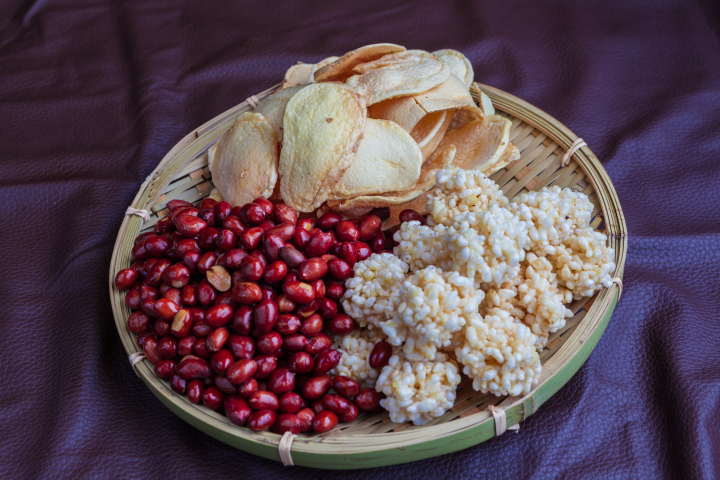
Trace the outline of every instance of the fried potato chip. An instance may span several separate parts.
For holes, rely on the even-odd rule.
[[[481,109],[483,112],[484,116],[490,116],[495,115],[495,110],[491,100],[485,93],[481,91],[480,93],[481,103]]]
[[[306,85],[302,85],[279,90],[261,101],[254,111],[263,115],[266,120],[272,127],[277,137],[278,143],[282,143],[283,135],[283,119],[286,106],[292,97]]]
[[[494,164],[482,172],[489,176],[495,173],[509,165],[510,163],[520,159],[520,153],[518,149],[511,141],[498,161]]]
[[[427,112],[421,108],[413,96],[406,96],[385,100],[368,107],[368,117],[375,119],[381,119],[393,121],[409,133],[413,130],[418,123],[426,116]]]
[[[310,83],[310,75],[314,64],[307,64],[300,62],[297,64],[292,66],[287,70],[281,86],[281,89],[289,88]]]
[[[468,90],[474,79],[474,73],[472,65],[465,55],[458,51],[451,49],[445,49],[432,52],[432,53],[451,66],[452,74],[461,80]]]
[[[358,65],[354,70],[360,73],[349,78],[345,82],[366,99],[367,104],[371,105],[388,99],[421,93],[429,90],[446,81],[451,75],[451,67],[434,55],[422,51],[412,50],[386,55],[378,60]]]
[[[427,114],[439,111],[460,108],[477,109],[469,92],[461,81],[452,75],[445,82],[425,92],[415,95],[388,99],[370,106],[368,110],[368,116],[372,118],[384,119],[393,121],[411,133],[422,121],[426,125],[434,121],[424,118]],[[434,120],[440,117],[432,116]]]
[[[360,196],[347,200],[339,201],[333,200],[328,202],[328,206],[332,209],[350,216],[357,216],[364,215],[374,208],[379,207],[390,207],[407,203],[428,191],[435,185],[435,174],[445,165],[453,164],[456,148],[452,145],[446,145],[442,150],[438,149],[432,157],[427,167],[422,169],[420,176],[414,186],[404,191],[390,192],[380,195]]]
[[[344,81],[356,73],[352,70],[358,65],[375,60],[385,55],[406,50],[403,46],[387,43],[367,45],[347,53],[333,62],[319,68],[315,71],[314,78],[316,82],[333,81]]]
[[[458,109],[455,114],[453,119],[450,124],[448,130],[453,130],[461,127],[473,121],[480,120],[485,117],[482,110],[476,105],[472,106],[468,106]]]
[[[454,115],[454,110],[434,112],[429,114],[416,126],[411,135],[416,141],[421,150],[424,161],[437,149],[444,136]]]
[[[277,167],[278,163],[277,141],[273,129],[260,113],[243,112],[237,119],[233,125],[216,144],[217,148],[212,162],[213,182],[224,199],[234,205],[243,205],[258,197],[267,197],[271,195],[278,177]]]
[[[363,99],[345,84],[334,82],[310,84],[304,87],[291,98],[286,107],[283,122],[284,140],[279,162],[279,172],[281,176],[281,192],[283,200],[289,205],[302,212],[309,212],[320,206],[327,198],[332,189],[349,167],[357,150],[366,119],[366,106]]]
[[[474,107],[475,104],[469,91],[461,81],[452,74],[446,81],[435,87],[425,92],[413,96],[422,109],[429,113],[441,110],[454,109],[465,107]]]
[[[314,73],[319,69],[325,66],[338,60],[340,57],[335,56],[331,56],[326,58],[315,64],[313,66],[311,70],[309,79],[309,83],[315,83]]]
[[[360,64],[359,64],[353,69],[355,73],[362,74],[369,72],[369,71],[389,66],[395,65],[402,62],[413,62],[417,63],[426,60],[434,60],[442,62],[438,57],[424,50],[415,49],[413,50],[405,50],[393,53],[389,53],[377,59]]]
[[[448,131],[440,144],[439,148],[452,144],[457,148],[454,165],[460,168],[468,170],[479,170],[484,171],[498,162],[510,143],[509,139],[511,123],[508,119],[495,115],[471,122],[459,128]]]
[[[480,108],[485,116],[495,115],[495,110],[491,100],[488,95],[481,90],[477,82],[473,82],[472,86],[470,88],[476,91],[477,94],[480,98]]]
[[[427,144],[437,133],[440,130],[448,115],[448,112],[444,111],[439,111],[426,114],[410,133],[412,137],[417,143],[421,147]]]
[[[208,158],[208,168],[210,172],[211,174],[212,172],[212,164],[214,160],[215,154],[217,150],[217,142],[212,145],[212,146],[208,148],[207,152]]]
[[[351,165],[333,189],[328,199],[346,199],[361,195],[366,195],[410,188],[419,178],[423,161],[422,152],[418,145],[408,133],[394,122],[368,118],[363,129],[363,136]]]

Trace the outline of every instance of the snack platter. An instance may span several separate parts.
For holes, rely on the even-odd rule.
[[[270,197],[275,205],[285,202],[300,211],[300,223],[303,219],[325,217],[327,220],[336,212],[346,218],[365,218],[372,207],[379,215],[384,206],[382,229],[392,232],[399,231],[393,235],[398,245],[395,245],[395,258],[391,252],[392,248],[379,247],[376,249],[370,236],[362,240],[372,244],[377,254],[362,262],[375,261],[381,269],[393,270],[397,265],[405,265],[405,274],[420,280],[412,280],[422,286],[422,282],[443,282],[442,277],[448,282],[459,284],[452,275],[440,273],[439,277],[432,265],[445,261],[446,271],[451,271],[453,267],[447,267],[447,261],[438,256],[436,260],[428,261],[427,255],[423,264],[421,260],[419,266],[413,263],[419,261],[407,253],[413,247],[411,238],[419,228],[430,228],[409,223],[410,217],[405,214],[405,223],[398,225],[403,219],[397,217],[402,208],[423,211],[428,189],[419,185],[422,183],[422,174],[419,172],[405,179],[399,177],[408,174],[401,172],[395,178],[392,171],[382,175],[398,185],[402,184],[400,188],[383,187],[380,193],[368,190],[376,187],[363,183],[363,176],[355,174],[358,177],[348,180],[353,175],[349,173],[342,173],[337,176],[345,181],[334,180],[332,190],[327,196],[305,195],[307,191],[324,191],[322,186],[301,184],[302,188],[295,188],[295,185],[285,185],[273,192],[273,188],[266,187],[261,196],[251,192],[249,198],[243,197],[243,192],[251,189],[238,188],[238,192],[233,192],[226,179],[232,177],[232,173],[224,173],[220,177],[218,172],[227,172],[235,167],[231,163],[229,168],[220,161],[213,163],[218,150],[224,151],[220,141],[229,129],[243,128],[238,118],[250,118],[245,112],[262,111],[262,101],[277,92],[294,88],[298,91],[303,90],[304,84],[288,86],[293,81],[293,71],[301,71],[301,78],[308,78],[301,65],[290,69],[284,83],[250,98],[249,100],[199,127],[178,143],[166,156],[146,181],[131,206],[138,210],[147,210],[151,218],[146,223],[139,215],[128,215],[120,228],[110,269],[110,290],[116,326],[129,356],[137,362],[134,367],[138,375],[162,402],[187,422],[212,436],[238,448],[272,459],[288,462],[287,452],[290,451],[293,464],[331,469],[362,468],[408,462],[455,451],[487,440],[505,429],[499,429],[500,419],[491,415],[490,405],[502,411],[508,426],[517,424],[532,414],[576,372],[599,341],[621,292],[621,279],[626,251],[625,227],[622,211],[607,174],[587,147],[576,150],[565,167],[561,163],[566,152],[577,138],[561,124],[540,110],[504,92],[472,82],[472,76],[462,80],[469,84],[473,107],[483,110],[488,108],[489,101],[499,122],[507,122],[510,143],[495,170],[489,172],[489,180],[495,183],[511,202],[528,192],[537,192],[547,186],[572,188],[562,195],[577,195],[575,192],[588,196],[585,208],[589,214],[588,231],[595,230],[606,233],[609,254],[611,255],[613,283],[606,279],[586,296],[566,294],[565,304],[568,310],[562,322],[557,322],[550,331],[535,331],[545,335],[545,338],[532,337],[534,342],[542,343],[538,350],[538,377],[520,383],[492,383],[492,374],[481,381],[482,373],[475,373],[474,380],[464,375],[460,378],[459,372],[472,374],[475,364],[470,355],[463,357],[462,349],[457,350],[457,358],[451,348],[443,348],[442,340],[428,351],[427,346],[413,350],[412,341],[405,339],[412,335],[404,332],[399,340],[391,334],[394,332],[390,319],[382,320],[382,331],[377,321],[363,318],[363,310],[355,308],[349,299],[329,303],[345,306],[345,311],[353,319],[337,319],[330,314],[325,317],[325,331],[329,331],[334,337],[333,347],[339,359],[341,352],[347,360],[347,355],[361,355],[352,352],[353,347],[343,343],[343,337],[357,345],[358,335],[369,328],[371,332],[382,332],[377,335],[371,333],[359,340],[377,348],[372,350],[374,356],[382,338],[393,345],[385,344],[389,352],[386,356],[394,355],[389,366],[386,358],[368,378],[367,368],[354,368],[352,362],[342,361],[338,367],[336,360],[332,371],[327,372],[333,376],[333,389],[323,397],[324,410],[336,411],[338,407],[334,402],[348,403],[335,392],[343,393],[344,385],[340,380],[349,377],[366,390],[378,383],[377,391],[386,399],[380,403],[392,412],[389,414],[378,407],[362,408],[368,401],[359,398],[361,396],[374,395],[364,391],[356,400],[357,391],[354,394],[344,394],[356,412],[353,415],[345,415],[347,407],[337,410],[337,415],[325,412],[322,418],[333,417],[334,421],[325,425],[316,426],[314,431],[305,429],[292,442],[289,449],[287,443],[284,457],[279,449],[283,432],[291,431],[290,428],[283,430],[277,423],[273,429],[254,428],[255,431],[246,428],[247,417],[233,424],[227,417],[203,405],[203,402],[191,403],[186,396],[177,393],[177,388],[171,388],[169,381],[159,380],[156,368],[145,358],[138,355],[145,350],[138,346],[138,341],[128,330],[128,319],[131,311],[126,305],[125,293],[115,287],[118,273],[131,266],[134,239],[139,234],[151,232],[160,219],[171,213],[168,204],[177,208],[183,202],[198,203],[209,195],[217,197],[218,191],[213,188],[218,187],[236,201],[231,203],[238,206],[252,202],[255,197]],[[403,408],[403,402],[393,389],[403,367],[395,367],[413,358],[414,364],[431,361],[430,368],[439,363],[446,369],[439,376],[447,375],[452,384],[452,394],[444,390],[445,402],[450,401],[441,408],[424,410],[416,404]],[[446,118],[467,107],[455,105],[448,115],[444,113],[440,122],[437,117],[430,120],[434,125],[445,124],[442,134],[430,142],[419,141],[412,126],[405,130],[411,131],[418,146],[426,146],[428,143],[435,143],[423,152],[422,148],[416,149],[424,169],[429,165],[437,166],[426,179],[431,177],[434,185],[437,173],[437,182],[454,182],[463,177],[456,167],[443,169],[444,162],[452,165],[452,155],[443,154],[443,138],[452,138],[453,131],[457,132],[461,125],[446,130],[451,121]],[[375,131],[364,130],[364,138],[382,138],[384,146],[391,143],[389,138],[401,145],[397,150],[402,152],[413,150],[402,142],[411,137],[396,126],[403,123],[376,121]],[[358,279],[354,282],[335,267],[345,262],[333,260],[334,255],[324,255],[324,261],[333,262],[329,278],[326,274],[324,284],[344,283],[348,291],[361,281]],[[275,131],[275,137],[285,134],[286,143],[283,146],[289,151],[293,140],[310,134],[293,132],[286,119],[286,132]],[[309,404],[315,398],[304,394],[301,389],[294,390],[303,394],[303,407],[317,409],[316,416],[320,418],[323,407]],[[376,105],[383,103],[382,91],[363,92]],[[262,184],[262,174],[268,178],[274,176],[271,168],[263,168],[253,173],[252,178],[260,178]],[[471,295],[463,290],[465,287],[446,287],[460,292],[461,301],[472,303]],[[277,174],[270,184],[279,186],[282,178],[292,178],[286,165],[284,175],[279,180]],[[443,221],[437,207],[426,218],[432,223],[432,216]],[[363,79],[347,80],[362,92]],[[410,162],[412,159],[400,158],[398,162],[404,172],[410,169],[401,162]],[[363,267],[353,261],[356,275],[362,275]],[[236,144],[231,146],[250,156],[254,150],[244,150]],[[238,176],[232,185],[244,182],[245,173]],[[292,312],[303,318],[302,305]],[[397,259],[399,256],[410,263],[410,273],[406,264]],[[310,72],[311,76],[316,71],[325,72],[323,65]],[[368,163],[372,169],[382,169],[384,166]],[[177,368],[177,361],[167,361],[171,368]],[[281,394],[289,390],[278,388],[277,394],[282,399]],[[240,380],[233,385],[226,385],[231,390],[238,387]],[[325,371],[313,371],[313,375],[325,375]],[[274,392],[272,385],[266,386],[267,381],[260,384]],[[295,376],[296,369],[282,374]],[[344,326],[343,320],[351,323],[348,331]],[[413,192],[413,187],[422,194],[422,198],[416,200],[419,193]],[[221,399],[238,396],[239,395],[221,395]],[[284,188],[281,201],[277,190]],[[397,191],[409,191],[408,198]],[[385,118],[375,110],[375,118]],[[563,287],[573,288],[573,283],[563,284]],[[227,373],[227,379],[240,374]],[[272,136],[272,128],[266,128],[268,135]],[[282,156],[288,152],[279,153],[282,170]],[[212,407],[213,399],[204,404]],[[482,287],[492,295],[494,290]],[[258,115],[251,120],[255,122],[262,116]],[[275,289],[284,298],[283,290]],[[233,290],[233,299],[240,296]],[[444,345],[450,345],[450,340],[446,338]],[[214,164],[214,179],[210,166]],[[299,431],[293,428],[291,433],[297,434]],[[354,148],[363,156],[362,149]],[[370,145],[371,140],[366,140],[364,145]],[[327,162],[332,167],[337,161]],[[488,110],[480,113],[487,117]],[[319,82],[317,89],[325,87]],[[482,294],[476,304],[486,296]],[[359,411],[353,402],[362,407]],[[272,421],[275,422],[275,413],[272,413]],[[477,178],[487,178],[478,173]],[[286,352],[289,354],[292,350],[288,346]],[[536,259],[531,252],[529,259]],[[244,218],[247,227],[247,211]],[[420,278],[420,270],[426,273]],[[283,341],[277,333],[271,333]],[[337,252],[341,259],[347,258]],[[398,305],[393,305],[392,309],[397,310]],[[220,268],[225,276],[228,272]],[[356,227],[362,220],[355,221]],[[224,290],[218,286],[218,293]],[[403,152],[395,156],[402,157]],[[372,330],[374,321],[376,330]],[[289,413],[286,417],[295,417]],[[378,131],[385,127],[385,132]],[[224,410],[228,411],[227,402]],[[316,161],[321,165],[322,159]],[[319,354],[314,361],[318,362]],[[208,272],[208,280],[212,272]],[[421,223],[426,222],[420,217]],[[337,60],[328,61],[331,64]]]

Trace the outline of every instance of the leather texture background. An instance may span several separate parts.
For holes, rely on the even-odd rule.
[[[1,311],[0,478],[291,478],[296,479],[513,478],[719,478],[720,469],[720,4],[713,0],[483,1],[244,2],[151,0],[139,2],[91,0],[5,0],[0,7],[0,193]],[[108,296],[108,268],[114,241],[125,211],[142,182],[168,150],[190,130],[280,80],[286,68],[300,60],[311,62],[376,42],[396,42],[409,48],[462,50],[472,61],[478,81],[501,88],[547,111],[585,139],[604,164],[618,192],[630,232],[624,295],[599,345],[574,378],[516,432],[450,455],[410,464],[364,471],[332,472],[286,466],[239,451],[202,434],[166,409],[134,375],[116,333]]]

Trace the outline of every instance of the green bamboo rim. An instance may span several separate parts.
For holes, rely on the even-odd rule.
[[[292,445],[292,459],[296,465],[328,469],[352,469],[376,467],[410,462],[453,452],[478,444],[495,436],[494,420],[486,410],[472,415],[406,432],[374,433],[372,441],[354,443],[352,435],[330,435],[323,438],[297,438]],[[593,304],[572,334],[553,356],[543,364],[543,375],[538,385],[525,397],[507,397],[497,404],[505,409],[508,426],[516,424],[531,415],[567,382],[582,365],[596,346],[612,315],[620,293],[617,285],[603,289],[595,296]],[[170,389],[168,383],[157,378],[148,362],[143,361],[136,365],[137,374],[159,400],[185,421],[216,439],[240,449],[273,460],[280,461],[278,450],[279,435],[267,432],[256,433],[234,425],[223,416],[190,402]],[[208,122],[182,139],[163,159],[141,187],[131,206],[140,209],[149,209],[164,189],[183,167],[200,155],[233,123],[236,116],[250,108],[245,102]],[[603,167],[587,146],[576,152],[573,158],[580,166],[597,193],[607,228],[608,240],[616,253],[616,276],[622,278],[627,248],[627,233],[624,217],[614,188]],[[115,244],[109,272],[109,288],[116,326],[127,355],[140,351],[134,337],[127,331],[126,321],[130,311],[124,304],[124,293],[116,290],[113,283],[116,272],[130,265],[130,253],[134,239],[143,224],[141,218],[130,214],[123,221]],[[501,90],[481,85],[482,91],[488,94],[497,110],[508,113],[540,131],[566,150],[577,138],[569,129],[543,111]],[[278,88],[274,87],[256,96],[261,99]]]

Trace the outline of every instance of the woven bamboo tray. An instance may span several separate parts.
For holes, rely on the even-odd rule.
[[[386,414],[362,414],[352,424],[339,424],[336,429],[323,435],[302,434],[292,442],[292,460],[298,465],[329,469],[356,469],[403,463],[438,456],[478,444],[495,436],[495,422],[488,409],[491,404],[505,409],[508,426],[514,425],[531,415],[567,382],[586,360],[598,342],[610,319],[620,294],[620,286],[614,283],[611,288],[604,288],[594,296],[575,302],[569,307],[575,314],[561,331],[550,335],[547,348],[540,354],[544,369],[538,385],[525,397],[497,397],[476,392],[467,380],[459,386],[454,407],[444,415],[423,426],[392,423]],[[610,246],[615,249],[616,277],[622,278],[627,248],[626,225],[616,192],[604,168],[587,147],[579,149],[565,168],[561,166],[561,158],[577,138],[570,130],[546,113],[511,95],[482,84],[481,89],[489,95],[498,113],[512,120],[511,140],[519,147],[521,158],[492,176],[509,199],[527,190],[536,190],[549,185],[572,188],[587,194],[594,207],[591,226],[607,234]],[[171,198],[194,202],[208,195],[212,187],[206,151],[232,124],[239,114],[252,108],[246,101],[211,120],[186,136],[166,155],[141,187],[131,206],[152,212],[150,221],[145,223],[136,215],[126,216],[118,234],[109,271],[110,295],[116,326],[127,355],[140,351],[133,335],[128,332],[126,324],[130,311],[124,304],[124,293],[115,289],[113,281],[117,272],[130,266],[133,241],[139,232],[149,230],[158,219],[167,213],[166,204]],[[157,378],[150,363],[142,360],[136,367],[138,375],[159,400],[188,423],[218,440],[251,453],[279,461],[278,444],[281,436],[270,432],[257,433],[234,425],[224,416],[189,401],[171,390],[168,383]],[[277,86],[250,98],[252,104],[276,90]]]

